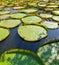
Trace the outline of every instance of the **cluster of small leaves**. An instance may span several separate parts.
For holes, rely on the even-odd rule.
[[[13,4],[13,5],[17,4],[18,5],[22,3],[22,4],[26,3],[27,4],[29,2],[37,2],[41,1],[50,2],[57,2],[59,0],[0,0],[0,5],[4,5],[4,6]]]

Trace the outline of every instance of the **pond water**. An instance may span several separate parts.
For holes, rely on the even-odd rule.
[[[54,40],[59,39],[59,28],[54,30],[48,30],[48,36],[46,38],[39,40],[41,41],[33,42],[27,42],[20,38],[17,31],[18,30],[18,26],[17,28],[11,29],[10,32],[10,36],[6,39],[4,41],[0,42],[0,54],[6,50],[9,49],[18,48],[30,50],[34,52],[37,52],[38,47],[45,42],[50,40]],[[19,11],[8,8],[3,9],[6,10],[11,10],[12,13],[17,12]],[[36,13],[40,13],[44,11],[40,10]]]

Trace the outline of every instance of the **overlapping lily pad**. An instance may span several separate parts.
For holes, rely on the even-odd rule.
[[[13,49],[11,50],[10,50],[1,55],[0,61],[0,65],[5,65],[3,64],[8,65],[44,65],[43,61],[34,53],[26,50],[17,49]]]
[[[21,13],[14,13],[10,15],[11,18],[15,18],[20,19],[26,16],[27,16],[27,14]]]
[[[0,11],[0,15],[6,14],[10,13],[10,11]]]
[[[21,22],[20,20],[10,19],[6,20],[4,20],[0,22],[0,26],[8,28],[13,28],[19,25]]]
[[[56,11],[52,11],[53,14],[58,15],[59,15],[59,11],[57,9]]]
[[[37,11],[37,9],[35,8],[27,8],[29,9],[24,9],[19,12],[23,12],[28,13],[33,13]]]
[[[21,6],[16,6],[12,8],[16,10],[18,10],[26,8]]]
[[[1,15],[0,18],[0,20],[9,18],[11,16],[9,15]]]
[[[42,14],[44,13],[40,14],[40,17],[43,18],[50,18],[54,15],[50,14]]]
[[[59,63],[59,42],[55,42],[48,44],[39,48],[37,54],[38,56],[42,58],[46,65],[58,65]]]
[[[37,24],[41,22],[42,21],[40,17],[36,16],[27,16],[29,17],[22,18],[23,23],[26,24]]]
[[[47,7],[45,8],[44,9],[44,10],[49,12],[53,11],[53,8],[49,8]]]
[[[0,42],[6,38],[7,38],[9,34],[9,30],[4,28],[1,28],[0,26]]]
[[[30,2],[29,1],[28,6],[36,6],[37,4],[37,2]]]
[[[58,4],[54,3],[49,3],[47,6],[47,7],[52,8],[57,8],[58,6]]]
[[[0,6],[0,10],[3,10],[4,6]]]
[[[44,2],[39,2],[38,5],[41,9],[41,7],[46,7],[46,3]]]
[[[55,29],[59,27],[58,23],[54,22],[50,21],[52,22],[46,21],[44,21],[40,24],[48,28],[49,29]]]
[[[37,41],[47,36],[47,30],[44,28],[40,26],[32,25],[27,25],[23,26],[20,26],[18,29],[18,33],[20,37],[27,41]]]
[[[59,22],[59,16],[53,16],[52,19],[58,22]]]

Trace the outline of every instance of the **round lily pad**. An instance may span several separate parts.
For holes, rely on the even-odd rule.
[[[50,4],[52,5],[47,5],[48,8],[57,8],[59,6],[56,4]]]
[[[4,28],[1,28],[0,26],[0,42],[6,38],[6,36],[7,38],[9,34],[9,30]]]
[[[58,15],[59,15],[59,11],[57,9],[56,11],[52,11],[53,14]]]
[[[58,24],[59,23],[54,22],[50,21],[52,22],[47,21],[43,21],[41,24],[49,29],[55,29],[59,27]]]
[[[0,17],[1,21],[2,19],[6,19],[10,17],[9,15],[1,15]]]
[[[0,64],[2,65],[6,64],[4,65],[44,65],[44,63],[35,53],[25,50],[17,49],[14,49],[7,51],[3,54],[1,56],[0,60]]]
[[[36,6],[37,4],[37,2],[28,2],[28,6]]]
[[[20,12],[31,13],[33,13],[37,11],[39,9],[33,8],[30,8],[26,9],[20,10]]]
[[[20,19],[26,16],[27,16],[27,14],[21,13],[15,13],[10,15],[11,18],[15,18]]]
[[[42,59],[45,63],[47,65],[58,65],[59,63],[59,42],[55,42],[51,43],[50,41],[49,45],[47,42],[47,45],[40,47],[39,48],[37,52],[37,54],[41,59],[42,57]]]
[[[40,17],[36,16],[27,16],[29,17],[22,18],[23,23],[26,24],[37,24],[41,22],[42,21]]]
[[[7,4],[6,7],[13,7],[15,5],[13,4]]]
[[[23,26],[20,26],[18,29],[18,33],[20,37],[27,41],[37,41],[47,36],[47,30],[44,28],[40,26],[34,25],[27,25]]]
[[[46,4],[48,5],[55,5],[57,3],[51,2],[49,3]]]
[[[50,18],[54,15],[48,14],[40,14],[40,17],[43,18]]]
[[[59,16],[53,16],[52,19],[59,22]]]
[[[21,22],[20,20],[10,19],[6,20],[1,21],[0,26],[8,28],[13,28],[19,25]]]
[[[41,2],[37,4],[39,5],[37,6],[42,7],[46,7],[46,3],[45,2]]]
[[[4,6],[0,6],[0,10],[3,10]]]
[[[7,10],[3,11],[0,11],[0,15],[7,14],[11,12],[9,11],[5,11]]]
[[[12,8],[17,10],[25,8],[26,7],[19,6],[17,6],[15,7]]]
[[[53,8],[48,8],[47,6],[44,10],[49,12],[50,10],[50,12],[53,11]]]

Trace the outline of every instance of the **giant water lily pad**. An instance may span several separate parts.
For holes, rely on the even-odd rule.
[[[6,29],[0,27],[0,41],[4,40],[7,36],[8,38],[9,32],[9,31],[10,30]]]
[[[38,5],[40,7],[46,7],[46,3],[44,2],[39,2]]]
[[[20,37],[27,41],[37,41],[47,36],[47,30],[44,28],[40,26],[32,25],[27,25],[23,26],[20,26],[18,29],[18,33]]]
[[[0,6],[0,10],[3,10],[4,6]]]
[[[2,19],[6,19],[10,17],[9,15],[1,15],[0,17],[1,21]]]
[[[48,5],[55,5],[57,3],[51,2],[49,3],[46,4]]]
[[[17,6],[15,7],[12,8],[17,10],[25,8],[26,7],[19,6]]]
[[[57,8],[59,6],[55,5],[49,5],[46,7],[53,8]]]
[[[26,24],[37,24],[41,22],[42,21],[40,17],[36,16],[27,16],[29,17],[22,18],[23,23]]]
[[[59,5],[55,3],[51,3],[46,6],[49,8],[57,8],[58,6]]]
[[[20,10],[20,12],[31,13],[33,13],[37,11],[37,9],[35,8],[30,8],[26,9]]]
[[[8,28],[13,28],[19,25],[21,22],[20,20],[10,19],[6,20],[4,20],[0,22],[0,26]]]
[[[0,15],[5,14],[7,14],[11,12],[9,11],[0,11]]]
[[[39,48],[37,54],[40,58],[42,58],[46,65],[59,65],[59,42],[53,42],[55,43],[48,44]]]
[[[50,14],[42,14],[44,13],[40,14],[40,17],[43,18],[50,18],[54,15]]]
[[[41,24],[49,29],[55,29],[59,27],[58,23],[54,22],[50,21],[52,22],[47,21],[43,21]]]
[[[8,65],[44,65],[43,61],[34,53],[26,50],[15,49],[11,49],[13,50],[10,50],[1,55],[0,61],[0,65],[5,65],[3,64]]]
[[[59,15],[59,11],[57,9],[56,11],[52,11],[53,14],[58,15]]]
[[[53,16],[52,19],[59,22],[59,16]]]
[[[36,6],[37,4],[37,2],[30,2],[29,1],[28,6]]]
[[[44,10],[49,12],[53,11],[53,8],[49,8],[47,7],[45,8],[44,9]]]
[[[27,14],[21,13],[13,13],[15,14],[11,14],[10,17],[12,18],[16,18],[20,19],[26,16],[27,16]]]

